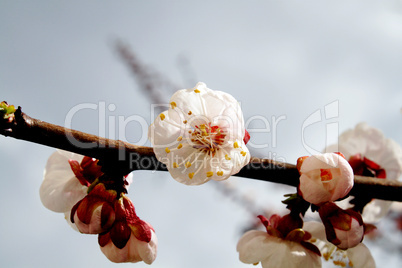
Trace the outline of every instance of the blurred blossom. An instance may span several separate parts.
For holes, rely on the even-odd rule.
[[[150,127],[148,135],[153,145],[155,154],[159,161],[165,164],[174,179],[184,184],[191,185],[199,185],[211,180],[223,180],[234,174],[238,173],[242,167],[250,161],[250,154],[245,144],[248,140],[249,136],[244,127],[244,120],[239,103],[230,95],[226,93],[209,89],[205,84],[200,82],[194,88],[180,90],[175,93],[170,100],[171,108],[158,116]]]
[[[266,232],[262,231],[252,230],[245,233],[240,239],[237,245],[237,249],[240,261],[251,264],[257,264],[261,262],[262,267],[266,268],[271,267],[285,267],[289,268],[308,267],[321,267],[321,262],[320,253],[317,247],[307,241],[311,238],[310,234],[301,229],[303,223],[300,217],[288,214],[282,217],[274,215],[268,220],[262,216],[258,216],[266,228]]]
[[[371,254],[369,249],[362,243],[360,243],[356,246],[352,248],[345,250],[340,249],[328,241],[326,237],[325,229],[323,224],[318,222],[305,222],[303,228],[305,231],[309,232],[312,236],[311,242],[319,248],[323,257],[327,261],[332,261],[335,265],[343,267],[364,268],[374,268],[376,267],[374,259]]]
[[[347,130],[339,136],[339,143],[336,145],[332,145],[325,149],[327,151],[336,148],[344,154],[346,159],[350,162],[354,171],[355,175],[370,176],[380,178],[385,178],[395,180],[399,179],[402,173],[402,148],[394,141],[385,137],[381,131],[375,128],[371,127],[365,123],[360,123],[353,129]],[[388,201],[373,199],[364,207],[362,214],[364,222],[369,223],[373,223],[377,222],[388,213],[390,207],[392,202]],[[337,203],[343,208],[353,207],[350,203],[352,197]]]

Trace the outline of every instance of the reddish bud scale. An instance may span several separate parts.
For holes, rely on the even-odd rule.
[[[300,170],[303,163],[305,159],[306,159],[310,156],[302,156],[304,157],[300,157],[297,159],[297,163],[296,165],[297,169],[299,172],[300,174]]]
[[[130,238],[131,232],[131,228],[125,223],[127,222],[119,221],[121,222],[116,222],[113,226],[110,231],[110,237],[113,243],[117,248],[121,249],[125,247],[127,243]]]
[[[250,135],[248,131],[246,130],[245,129],[245,134],[243,140],[246,145],[250,139]]]
[[[103,234],[99,236],[99,242],[100,246],[104,246],[111,240],[116,247],[120,249],[124,248],[129,240],[132,233],[138,240],[146,242],[150,242],[152,237],[151,228],[148,224],[143,221],[136,215],[134,206],[131,201],[127,197],[123,195],[119,200],[114,203],[114,210],[116,214],[115,222],[110,230],[107,234]]]
[[[85,178],[91,183],[97,178],[104,174],[103,173],[101,170],[101,166],[98,165],[99,160],[97,159],[86,156],[82,159],[81,164],[81,166],[83,170],[82,173]]]
[[[268,221],[266,217],[259,215],[258,217],[266,228],[268,234],[272,236],[277,237],[281,239],[292,241],[301,244],[305,248],[315,253],[319,256],[321,256],[319,249],[314,245],[306,241],[311,238],[311,234],[301,229],[303,222],[299,215],[288,214],[282,217],[276,214],[273,214]]]
[[[382,178],[386,178],[386,171],[379,165],[373,161],[365,157],[364,156],[363,158],[361,154],[357,154],[350,157],[349,161],[348,161],[351,166],[353,170],[355,175],[367,176],[371,177]]]
[[[99,165],[97,165],[98,161],[97,159],[91,158],[86,156],[82,159],[81,163],[78,163],[78,161],[70,159],[69,162],[71,168],[74,174],[81,184],[88,187],[98,178],[103,174]]]
[[[288,215],[283,216],[278,223],[277,230],[282,233],[283,237],[285,237],[292,231],[300,228],[303,226],[303,222],[299,215],[286,214]]]
[[[90,184],[83,175],[82,173],[82,169],[78,161],[70,159],[68,161],[73,172],[75,176],[79,181],[81,184],[89,188]]]
[[[113,223],[115,219],[115,213],[113,208],[113,204],[116,200],[117,195],[116,191],[112,190],[106,190],[104,185],[101,183],[96,185],[92,191],[75,205],[73,207],[71,211],[70,218],[71,222],[75,224],[75,215],[81,223],[88,225],[92,224],[90,231],[98,232],[93,230],[104,230],[109,228]],[[91,222],[93,218],[94,211],[101,206],[100,222]],[[79,225],[77,225],[78,229],[83,232],[87,232],[87,230],[80,229]]]
[[[98,237],[98,244],[102,247],[106,246],[110,240],[111,239],[110,236],[110,232],[105,232],[107,233],[99,234]]]
[[[127,222],[127,223],[130,227],[132,229],[133,233],[137,239],[141,241],[148,242],[151,240],[151,231],[149,225],[147,224],[143,221],[136,215],[134,206],[132,202],[127,198],[123,195],[123,203],[126,208]]]

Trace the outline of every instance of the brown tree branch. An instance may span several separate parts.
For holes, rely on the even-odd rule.
[[[106,172],[109,171],[123,175],[135,170],[152,170],[167,171],[166,166],[157,160],[151,147],[139,146],[118,140],[113,140],[51,124],[37,119],[32,118],[22,112],[20,106],[14,114],[15,118],[11,122],[0,119],[0,134],[6,136],[28,141],[88,156],[99,159],[101,164]],[[299,183],[299,174],[295,165],[271,160],[253,157],[250,161],[236,176],[252,179],[274,182],[297,187]],[[402,201],[402,182],[393,180],[381,179],[359,176],[355,176],[355,183],[350,195],[368,197],[386,200],[398,201]]]

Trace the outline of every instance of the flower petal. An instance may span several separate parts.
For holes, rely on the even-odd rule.
[[[294,242],[284,240],[272,243],[271,251],[269,255],[266,259],[261,262],[263,268],[279,267],[294,268],[304,267],[319,268],[321,267],[321,257],[311,251],[306,249],[299,244]]]
[[[148,242],[141,241],[133,239],[130,243],[132,247],[136,247],[139,254],[139,257],[147,264],[152,264],[152,262],[156,259],[157,253],[157,245],[158,243],[157,238],[154,232],[154,231],[151,230],[151,234],[152,236],[150,241]]]
[[[245,233],[239,240],[236,248],[239,253],[239,258],[243,263],[247,263],[251,264],[260,262],[266,258],[267,250],[267,246],[269,246],[268,239],[269,241],[269,236],[266,232],[254,230],[252,230]]]
[[[64,213],[68,211],[80,200],[86,195],[87,187],[83,186],[74,175],[69,164],[68,160],[71,159],[78,161],[82,160],[83,156],[76,154],[60,150],[58,150],[49,157],[44,173],[44,179],[40,188],[40,197],[44,206],[52,211]]]
[[[363,221],[366,223],[376,223],[380,221],[383,217],[387,215],[393,202],[392,201],[388,201],[382,200],[374,199],[366,205],[363,210],[362,215]]]
[[[107,258],[111,261],[116,263],[129,262],[136,262],[143,261],[148,264],[150,264],[155,260],[157,253],[157,238],[154,232],[152,230],[152,237],[149,243],[140,241],[133,235],[131,235],[129,240],[125,246],[121,249],[117,248],[112,242],[109,237],[107,232],[105,235],[99,235],[99,242],[101,250]]]

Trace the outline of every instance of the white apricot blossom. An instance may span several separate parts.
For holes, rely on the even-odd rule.
[[[237,250],[239,253],[240,260],[245,263],[254,264],[261,262],[262,268],[277,267],[283,267],[292,268],[307,267],[316,268],[321,267],[321,261],[318,255],[305,248],[300,244],[295,242],[281,239],[270,235],[263,231],[251,230],[243,235],[239,241],[237,246]]]
[[[332,151],[334,150],[342,152],[353,168],[355,175],[371,176],[379,178],[386,178],[392,180],[396,180],[400,179],[402,172],[402,148],[394,141],[385,137],[380,130],[370,126],[366,123],[358,123],[354,129],[350,129],[346,131],[339,136],[338,143],[327,147],[324,151]],[[366,205],[362,212],[362,216],[365,223],[376,223],[387,214],[393,201],[387,201],[374,199]],[[338,203],[339,206],[346,209],[352,206],[348,202],[354,198],[351,197]]]
[[[238,173],[242,167],[250,161],[250,154],[245,144],[248,134],[244,127],[244,121],[240,105],[232,96],[226,93],[209,89],[205,84],[200,82],[194,88],[178,90],[170,99],[170,108],[159,115],[149,129],[148,135],[153,147],[157,159],[166,165],[172,177],[176,180],[187,185],[199,185],[211,180],[223,180],[234,174]]]
[[[311,234],[312,238],[310,241],[319,249],[323,257],[327,261],[332,261],[336,265],[341,267],[366,268],[374,268],[376,267],[374,259],[371,254],[369,249],[362,243],[360,243],[356,246],[352,248],[345,250],[340,249],[336,246],[328,241],[326,237],[325,227],[322,223],[318,222],[311,221],[309,222],[304,222],[303,229]]]
[[[335,153],[327,153],[325,154],[315,155],[308,157],[302,157],[298,159],[298,168],[301,175],[300,178],[299,192],[306,201],[317,205],[321,203],[332,201],[345,197],[353,187],[354,179],[352,168],[342,155]]]

